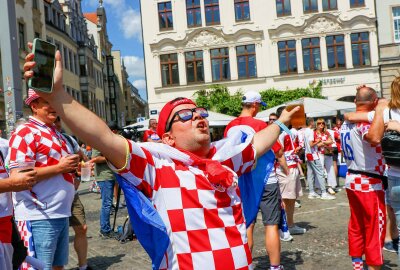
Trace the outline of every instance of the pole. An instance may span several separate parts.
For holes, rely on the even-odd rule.
[[[6,127],[7,137],[9,138],[15,125],[15,121],[23,116],[22,107],[22,88],[21,71],[19,67],[19,53],[16,26],[15,0],[0,0],[0,10],[6,11],[8,12],[2,12],[2,16],[0,16],[0,44],[2,64],[3,84]]]

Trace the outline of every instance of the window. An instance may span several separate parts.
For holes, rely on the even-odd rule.
[[[33,0],[32,3],[32,8],[34,9],[38,9],[38,4],[37,0]]]
[[[47,6],[44,6],[44,10],[45,20],[47,23],[49,20],[49,10]]]
[[[317,0],[303,0],[303,9],[304,13],[307,13],[318,12],[318,5]]]
[[[310,38],[302,39],[303,62],[304,70],[305,72],[314,71],[321,71],[321,67],[320,46],[320,40],[317,36],[316,38]]]
[[[219,4],[218,0],[204,0],[205,10],[206,21],[206,25],[213,25],[220,24],[220,19]]]
[[[193,52],[186,52],[185,55],[186,67],[187,81],[188,83],[199,82],[204,82],[204,74],[203,55],[203,51],[195,51]]]
[[[333,36],[327,36],[326,39],[327,52],[328,64],[328,68],[330,69],[334,69],[345,68],[346,64],[345,59],[344,35],[335,35]]]
[[[175,85],[179,84],[179,75],[178,64],[177,53],[172,53],[174,54],[170,54],[160,55],[161,68],[162,84],[164,86]]]
[[[250,19],[249,0],[236,0],[234,1],[235,9],[235,17],[236,21],[243,21],[250,20]]]
[[[18,27],[19,43],[19,49],[24,50],[25,48],[25,31],[24,27],[25,27],[23,23],[18,23]]]
[[[365,6],[365,0],[350,0],[350,7],[352,8],[357,7],[361,7]]]
[[[186,0],[186,7],[187,19],[187,23],[188,27],[195,27],[200,26],[202,25],[201,16],[201,11],[200,0]]]
[[[276,5],[277,15],[278,17],[291,15],[291,7],[290,0],[276,0]]]
[[[353,66],[356,67],[367,66],[371,65],[370,60],[369,36],[369,35],[368,31],[361,33],[355,33],[351,34],[352,52],[353,62]]]
[[[323,0],[322,2],[323,10],[326,11],[333,10],[337,10],[337,0]]]
[[[159,23],[160,30],[164,30],[173,29],[173,24],[172,9],[171,2],[164,2],[162,3],[158,3]]]
[[[70,70],[70,67],[68,59],[68,48],[64,46],[63,54],[64,58],[64,65],[67,70]]]
[[[237,46],[236,49],[237,60],[238,70],[238,75],[239,79],[249,78],[253,78],[257,76],[256,60],[255,45],[253,44],[251,45]]]
[[[297,72],[297,66],[296,47],[296,43],[293,39],[288,41],[282,41],[278,42],[278,51],[279,55],[280,73],[282,74],[287,74]]]
[[[392,12],[393,16],[394,30],[394,41],[397,42],[395,43],[400,42],[400,7],[393,7]]]
[[[212,77],[213,81],[219,81],[226,80],[230,79],[229,55],[229,51],[228,48],[221,48],[217,49],[210,49],[211,57],[212,73]]]

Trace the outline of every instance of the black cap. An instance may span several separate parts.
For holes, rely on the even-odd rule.
[[[114,121],[109,121],[107,124],[108,127],[112,130],[118,130],[121,128],[119,128],[117,123]]]

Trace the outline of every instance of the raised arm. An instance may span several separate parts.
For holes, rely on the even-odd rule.
[[[125,139],[115,134],[111,131],[103,120],[76,101],[63,89],[62,81],[63,71],[60,52],[58,50],[55,57],[56,63],[54,77],[53,92],[49,94],[37,91],[38,95],[47,100],[66,124],[73,132],[76,135],[88,144],[102,152],[103,154],[115,167],[120,168],[124,166],[126,158],[126,146]],[[34,53],[29,53],[26,57],[24,67],[24,76],[26,80],[34,75],[31,69],[35,66],[35,62],[33,62]],[[32,44],[30,42],[27,47],[32,48]]]
[[[277,140],[280,133],[280,126],[274,123],[264,129],[258,132],[254,136],[253,141],[253,145],[256,151],[258,157],[262,156],[266,152],[271,149],[271,148]],[[290,122],[292,115],[300,109],[300,107],[296,107],[289,112],[285,109],[282,113],[278,120],[286,125]]]

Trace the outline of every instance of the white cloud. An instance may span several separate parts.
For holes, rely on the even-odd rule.
[[[144,63],[144,59],[136,56],[126,56],[124,57],[123,58],[124,64],[126,68],[128,74],[130,78],[134,79],[139,78],[144,78],[145,76]]]
[[[119,25],[120,28],[123,32],[124,36],[126,39],[135,38],[139,41],[142,42],[141,28],[141,24],[140,13],[137,11],[131,8],[130,8],[121,13]]]
[[[146,87],[146,81],[143,79],[138,79],[140,80],[136,80],[132,81],[132,83],[136,88],[141,89],[145,89]]]

